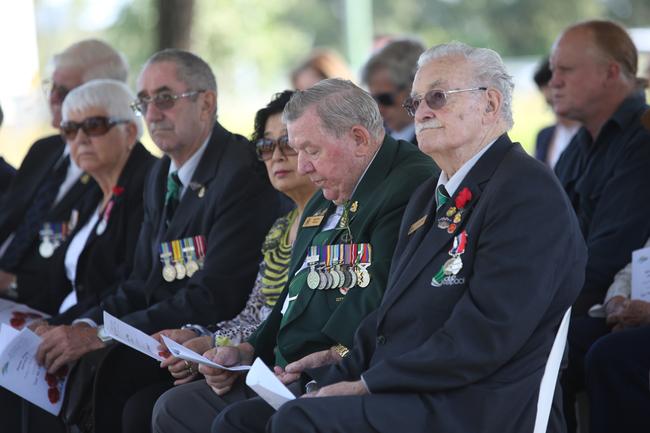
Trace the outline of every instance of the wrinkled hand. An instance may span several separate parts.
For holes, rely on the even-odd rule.
[[[254,350],[249,343],[244,343],[233,347],[220,347],[214,348],[204,353],[204,356],[219,364],[226,366],[245,365],[250,365],[252,361]],[[199,372],[205,375],[207,383],[217,395],[222,395],[230,391],[234,383],[242,374],[241,372],[234,372],[211,367],[204,365],[199,365]]]
[[[27,327],[33,332],[40,336],[43,333],[47,330],[52,328],[46,320],[42,319],[36,319],[38,320],[31,321]],[[39,328],[43,328],[40,333],[37,331]]]
[[[69,363],[77,360],[85,354],[95,350],[101,349],[106,346],[97,336],[97,330],[85,323],[79,323],[71,326],[66,325],[54,327],[43,334],[41,343],[36,354],[36,359],[38,363],[46,368],[49,373],[55,373],[60,368]]]
[[[196,337],[196,333],[190,329],[167,329],[158,332],[152,335],[152,338],[156,339],[160,344],[158,347],[161,356],[165,357],[165,358],[169,356],[169,353],[162,339],[162,335],[164,335],[168,338],[180,344],[183,344],[187,341]]]
[[[294,362],[287,365],[284,370],[278,366],[274,366],[274,372],[281,382],[286,385],[299,379],[302,372],[306,369],[318,367],[339,362],[341,359],[340,355],[332,349],[328,349],[322,351],[316,352],[306,356]]]
[[[363,395],[368,394],[368,391],[362,381],[358,380],[353,382],[345,381],[326,386],[315,392],[309,393],[301,396],[307,398],[340,396]]]
[[[650,302],[639,300],[630,300],[622,311],[617,316],[617,324],[620,324],[624,328],[629,328],[638,327],[650,323]]]
[[[630,301],[629,299],[623,296],[618,295],[611,298],[605,305],[606,322],[607,324],[616,328],[619,323],[620,319],[620,315],[626,308]]]
[[[190,382],[198,376],[198,364],[171,356],[167,356],[161,363],[161,368],[167,368],[171,375],[175,378],[174,385],[178,385]],[[210,349],[212,337],[210,336],[202,336],[200,337],[195,337],[186,341],[183,345],[197,353],[201,354]]]

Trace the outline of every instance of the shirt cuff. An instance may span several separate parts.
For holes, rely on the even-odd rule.
[[[72,325],[79,323],[85,323],[94,328],[96,328],[98,327],[97,323],[92,320],[93,319],[85,318],[79,318],[81,319],[77,319],[72,322]]]

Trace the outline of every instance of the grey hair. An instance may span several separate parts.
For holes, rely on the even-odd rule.
[[[360,125],[367,129],[371,136],[377,140],[381,138],[384,132],[383,121],[376,102],[368,93],[348,80],[334,78],[322,80],[307,90],[296,91],[284,108],[283,119],[285,123],[293,122],[302,116],[308,108],[314,105],[323,127],[326,131],[340,137],[356,125]]]
[[[131,102],[135,99],[135,95],[127,85],[120,81],[109,79],[99,79],[97,80],[92,80],[72,90],[65,98],[62,107],[62,117],[63,121],[67,121],[71,113],[77,111],[84,111],[93,108],[104,109],[108,117],[124,120],[127,120],[135,125],[137,129],[137,139],[141,138],[143,131],[143,126],[140,116],[137,116],[130,107]]]
[[[401,89],[410,89],[416,72],[418,59],[425,50],[425,47],[421,41],[411,38],[404,38],[392,41],[371,57],[364,66],[361,72],[362,81],[366,86],[374,74],[383,69],[388,72],[391,82],[397,87]]]
[[[186,84],[190,89],[197,90],[209,90],[217,92],[217,82],[214,73],[208,64],[200,57],[188,51],[179,49],[169,48],[155,53],[148,59],[143,67],[143,71],[148,66],[155,63],[166,62],[173,62],[176,66],[178,80]]]
[[[74,68],[82,70],[82,77],[83,82],[103,78],[117,80],[125,82],[127,78],[129,68],[128,63],[124,55],[116,50],[107,43],[97,39],[87,39],[76,43],[70,46],[60,53],[53,56],[52,61],[54,68]]]
[[[429,49],[422,54],[418,61],[418,70],[433,60],[445,57],[451,57],[458,56],[463,58],[468,61],[473,68],[473,75],[476,86],[484,86],[495,89],[501,93],[503,99],[501,107],[501,115],[509,130],[514,124],[512,113],[512,98],[514,87],[514,83],[511,75],[509,75],[501,57],[496,51],[486,48],[481,48],[473,47],[458,41],[453,41],[448,43],[435,46]]]

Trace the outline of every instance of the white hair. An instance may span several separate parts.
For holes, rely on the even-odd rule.
[[[418,70],[430,62],[434,60],[446,57],[461,57],[468,61],[473,68],[473,76],[475,81],[474,86],[483,86],[496,89],[502,95],[501,114],[502,118],[506,123],[509,130],[514,124],[512,113],[512,96],[514,88],[513,77],[509,75],[501,57],[496,51],[486,48],[481,48],[473,47],[458,41],[453,41],[448,43],[435,46],[429,49],[422,54],[418,61]]]
[[[97,39],[87,39],[76,43],[70,46],[60,53],[53,56],[52,61],[54,68],[73,68],[82,70],[82,80],[85,82],[95,79],[105,78],[117,80],[125,82],[128,74],[128,63],[124,55],[105,42]]]
[[[127,85],[120,81],[109,79],[92,80],[74,89],[66,96],[62,106],[62,117],[63,121],[67,121],[71,113],[75,111],[79,112],[92,108],[97,108],[104,109],[109,117],[122,120],[127,120],[135,125],[137,129],[137,140],[141,137],[143,132],[143,128],[141,118],[134,113],[130,106],[131,102],[135,99],[135,95]]]

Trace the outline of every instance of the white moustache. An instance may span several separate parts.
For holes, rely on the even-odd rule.
[[[168,125],[162,122],[151,122],[149,125],[149,130],[150,134],[154,134],[156,132],[160,130],[170,130],[172,129],[171,125]]]
[[[416,123],[415,128],[416,126],[416,134],[418,134],[423,131],[427,129],[437,129],[442,127],[442,124],[436,119],[431,119],[424,122]]]

